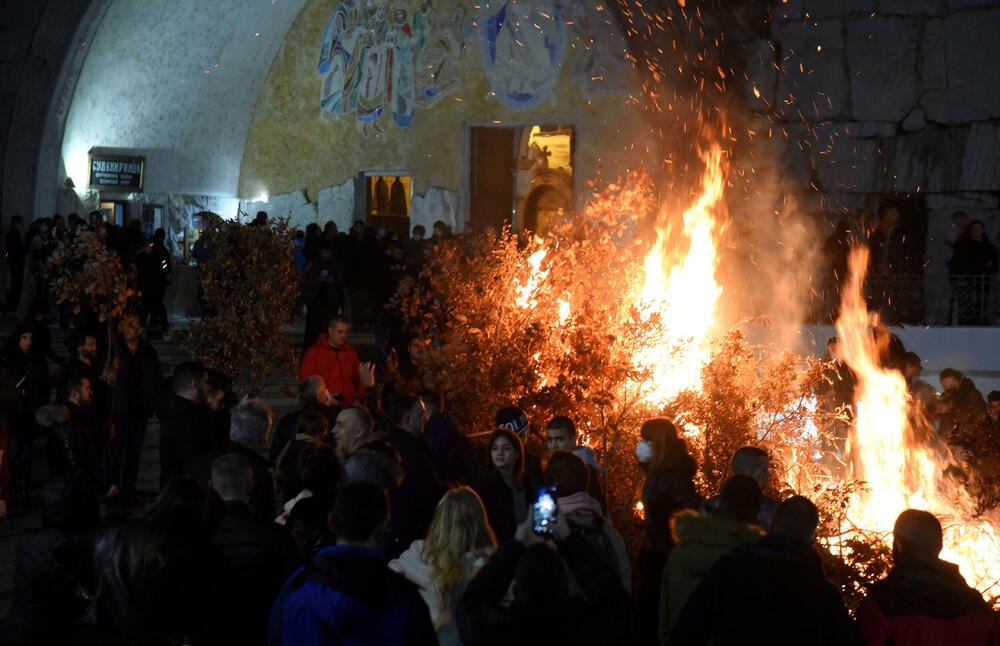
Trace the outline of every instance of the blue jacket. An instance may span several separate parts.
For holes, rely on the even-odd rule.
[[[276,646],[308,645],[312,646],[337,645],[349,646],[393,644],[408,645],[437,645],[437,640],[427,607],[415,586],[387,568],[381,552],[360,547],[348,546],[331,546],[321,550],[311,565],[298,569],[286,583],[272,607],[269,631],[269,645]]]

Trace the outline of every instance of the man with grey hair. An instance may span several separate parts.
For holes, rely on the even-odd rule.
[[[333,430],[338,456],[344,466],[344,481],[364,480],[372,482],[387,491],[399,484],[403,476],[403,471],[398,454],[395,449],[383,441],[382,433],[374,431],[374,423],[370,412],[364,406],[356,405],[342,409],[337,416]]]
[[[223,500],[223,512],[217,525],[212,531],[210,537],[212,543],[225,557],[229,565],[233,584],[231,588],[237,596],[233,606],[241,608],[244,619],[233,623],[233,643],[263,645],[267,643],[267,622],[271,605],[286,578],[302,564],[302,555],[290,532],[279,525],[256,518],[250,508],[249,503],[252,491],[253,471],[250,460],[238,453],[226,453],[212,463],[210,485]]]
[[[248,460],[252,470],[252,488],[249,494],[249,505],[255,517],[263,522],[271,522],[275,516],[274,480],[270,472],[268,460],[259,453],[263,448],[270,430],[273,417],[270,407],[263,400],[253,399],[242,402],[231,411],[230,434],[230,444],[224,452],[239,454]]]

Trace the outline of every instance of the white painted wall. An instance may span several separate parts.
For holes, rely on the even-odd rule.
[[[257,97],[281,42],[306,0],[113,0],[92,39],[74,91],[62,140],[62,163],[78,189],[88,186],[87,152],[93,147],[124,149],[147,157],[144,192],[235,197],[243,150]],[[55,191],[57,186],[39,186],[38,191]]]

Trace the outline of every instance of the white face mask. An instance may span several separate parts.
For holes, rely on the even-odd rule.
[[[635,451],[637,457],[640,462],[648,462],[654,455],[654,449],[648,440],[641,440],[638,444]]]

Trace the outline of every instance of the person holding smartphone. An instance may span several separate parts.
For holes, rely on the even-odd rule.
[[[572,644],[576,646],[614,644],[628,641],[628,597],[612,567],[578,534],[573,532],[564,514],[557,514],[551,528],[533,513],[516,528],[513,538],[503,543],[468,585],[457,606],[456,619],[462,643],[483,646],[507,646],[511,644]],[[545,498],[553,493],[543,490],[539,495],[538,515],[544,516],[554,508]],[[504,601],[513,580],[513,599],[511,603]]]

